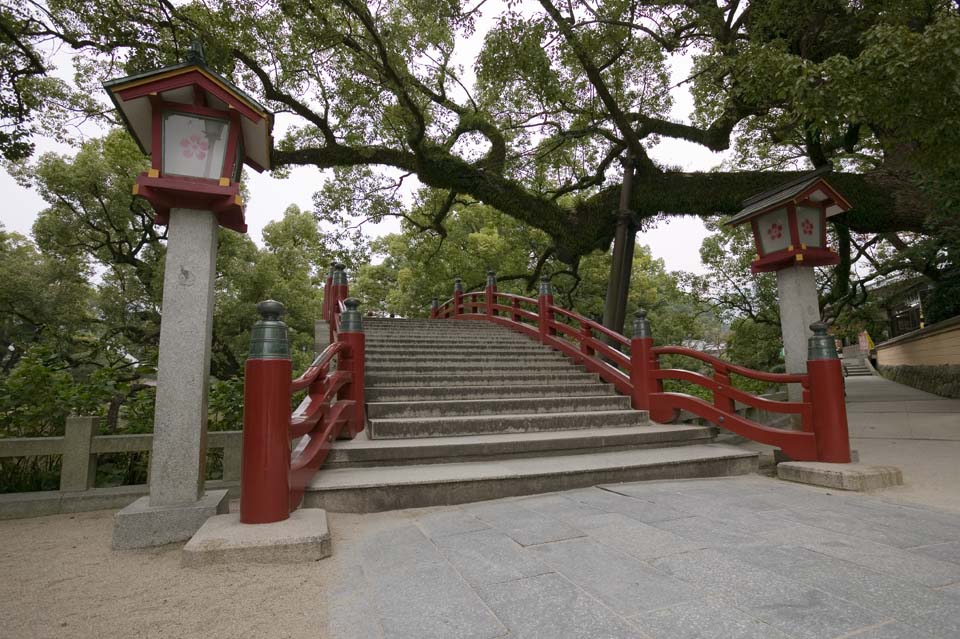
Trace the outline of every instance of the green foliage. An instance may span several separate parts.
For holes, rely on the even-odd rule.
[[[754,322],[748,318],[740,318],[732,322],[730,329],[730,337],[727,343],[727,356],[731,361],[743,366],[757,370],[773,372],[784,372],[782,351],[783,347],[779,326]]]

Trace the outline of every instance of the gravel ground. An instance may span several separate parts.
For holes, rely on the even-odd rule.
[[[109,547],[112,531],[112,510],[0,522],[0,637],[12,639],[58,637],[84,638],[89,637],[233,637],[325,637],[325,585],[337,582],[337,563],[326,561],[294,566],[217,566],[197,570],[180,568],[180,544],[173,544],[146,551],[113,552]]]

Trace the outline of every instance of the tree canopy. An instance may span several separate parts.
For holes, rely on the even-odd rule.
[[[356,0],[282,0],[252,3],[211,0],[174,3],[163,0],[14,0],[0,8],[0,149],[9,158],[27,154],[30,133],[64,127],[70,114],[95,112],[106,118],[98,81],[179,61],[192,38],[205,42],[208,62],[280,113],[292,114],[294,124],[276,144],[273,160],[278,168],[303,165],[337,169],[338,188],[354,189],[352,214],[400,213],[384,195],[407,174],[438,194],[423,227],[443,236],[454,203],[479,201],[547,234],[559,259],[572,264],[595,248],[606,248],[613,237],[619,187],[617,160],[629,149],[637,162],[636,186],[630,209],[640,226],[661,215],[735,212],[743,198],[784,180],[794,169],[831,164],[840,172],[830,179],[856,207],[839,220],[845,228],[865,232],[929,232],[957,208],[960,163],[954,150],[960,140],[960,2],[945,0],[685,0],[507,1],[495,15],[490,2],[449,0],[366,3]],[[716,151],[737,143],[736,170],[686,174],[655,163],[648,149],[662,138],[682,139]],[[696,106],[682,119],[671,119],[670,55],[693,55],[694,73],[680,82],[691,87]],[[50,42],[64,42],[76,51],[76,91],[51,75]],[[487,29],[475,61],[464,57],[465,44],[479,26]],[[369,169],[388,166],[397,179]]]

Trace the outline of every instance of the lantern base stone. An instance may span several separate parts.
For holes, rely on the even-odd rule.
[[[264,524],[241,524],[237,513],[218,515],[207,520],[183,549],[181,560],[182,566],[193,567],[231,563],[255,563],[259,564],[290,563],[308,563],[328,557],[332,554],[331,539],[325,509],[301,508],[291,513],[288,519],[279,522]]]
[[[191,538],[211,516],[229,513],[228,490],[207,491],[197,502],[176,506],[150,506],[149,497],[142,497],[115,514],[112,544],[112,548],[116,550],[144,548],[183,541]]]
[[[842,464],[815,462],[784,462],[777,465],[777,476],[781,479],[841,490],[856,491],[861,492],[895,486],[903,485],[902,471],[898,467],[888,466],[876,466],[856,463]]]

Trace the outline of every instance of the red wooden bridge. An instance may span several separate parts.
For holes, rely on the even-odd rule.
[[[437,327],[450,321],[471,320],[471,328],[486,323],[505,328],[562,355],[614,387],[636,411],[646,411],[654,422],[673,422],[682,409],[744,437],[780,448],[786,456],[799,461],[850,462],[842,373],[833,342],[822,323],[813,324],[806,374],[780,374],[751,370],[682,346],[655,346],[651,327],[643,311],[638,312],[630,339],[579,314],[555,305],[548,279],[542,279],[538,299],[498,292],[494,273],[489,273],[485,290],[465,293],[458,279],[451,299],[442,304],[435,299],[429,314]],[[286,326],[279,320],[280,305],[261,304],[262,319],[254,329],[253,344],[274,341],[284,346],[276,350],[253,346],[246,367],[241,519],[245,523],[280,521],[300,505],[314,475],[335,448],[336,439],[355,439],[367,425],[365,378],[369,376],[363,329],[356,300],[350,299],[344,268],[338,264],[327,278],[323,315],[329,326],[330,343],[303,375],[291,381],[290,360],[286,348]],[[799,384],[803,390],[801,402],[775,401],[735,388],[732,374],[775,384]],[[748,419],[735,411],[736,402],[772,413],[798,416],[800,430],[777,429]],[[661,366],[661,356],[687,356],[712,368],[712,375]],[[681,380],[708,390],[712,400],[663,390],[665,380]],[[437,403],[452,410],[482,412],[485,399]],[[385,338],[383,356],[401,364],[406,361],[413,375],[430,376],[391,349],[391,338]],[[427,504],[382,497],[377,509]],[[458,495],[448,493],[441,499],[464,499],[481,494],[461,487]],[[306,389],[306,396],[291,416],[291,395]],[[350,441],[345,451],[369,455],[371,451]],[[509,420],[500,419],[498,428],[511,433]],[[552,356],[531,351],[538,362]],[[484,363],[484,351],[477,351],[477,362]],[[417,456],[439,455],[418,449]],[[512,406],[523,405],[525,400],[513,400]],[[291,457],[290,440],[297,442]],[[401,419],[391,423],[414,425]]]

